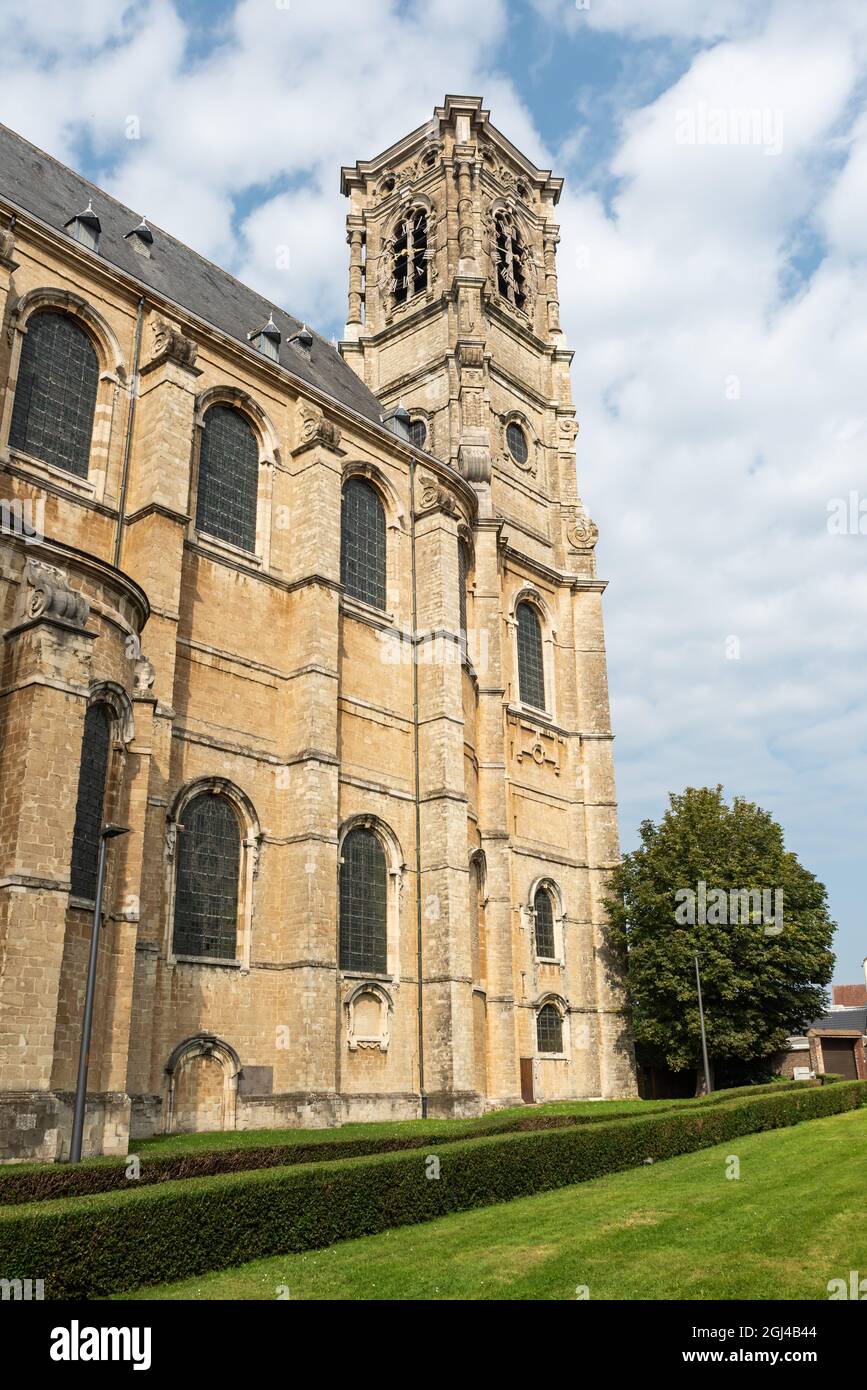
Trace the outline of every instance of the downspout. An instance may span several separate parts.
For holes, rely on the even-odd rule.
[[[410,520],[412,607],[412,679],[413,703],[415,834],[416,901],[417,929],[417,999],[419,1089],[422,1119],[428,1118],[428,1102],[425,1088],[423,986],[423,924],[421,872],[420,758],[418,657],[417,642],[417,588],[415,520],[415,459],[410,459]]]
[[[124,517],[131,449],[132,435],[139,389],[139,368],[143,314],[145,300],[143,295],[139,300],[137,309],[134,348],[130,389],[130,403],[125,442],[120,494],[118,506],[118,518],[113,561],[115,568],[119,567],[121,554]]]

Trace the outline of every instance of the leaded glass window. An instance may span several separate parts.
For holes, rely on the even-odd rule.
[[[100,836],[102,827],[111,735],[110,712],[104,703],[95,703],[88,708],[84,723],[71,860],[71,892],[73,896],[93,900],[96,895]]]
[[[562,1018],[558,1009],[552,1004],[546,1004],[540,1010],[537,1016],[537,1045],[539,1053],[562,1053],[563,1049],[562,1032]]]
[[[258,447],[255,434],[241,412],[224,405],[213,405],[204,415],[199,468],[196,520],[197,530],[223,540],[251,553],[255,552],[258,479]]]
[[[381,609],[386,606],[386,528],[384,508],[374,488],[361,478],[350,478],[343,487],[341,533],[341,579],[347,594]]]
[[[340,929],[340,969],[383,974],[387,971],[387,872],[384,850],[378,837],[370,829],[358,828],[347,835],[343,843],[340,873]]]
[[[22,346],[10,433],[10,445],[77,476],[87,478],[98,386],[99,368],[97,355],[89,336],[69,315],[43,310],[29,320]]]
[[[535,608],[527,602],[520,602],[517,608],[517,643],[520,701],[541,710],[545,708],[545,692],[543,646],[540,620]]]
[[[469,563],[469,554],[467,544],[462,540],[458,541],[458,556],[459,564],[458,568],[459,588],[459,623],[460,645],[462,658],[466,658],[468,654],[468,629],[467,594]]]
[[[506,434],[507,446],[513,458],[520,464],[527,464],[529,453],[526,436],[521,426],[514,422],[510,422],[507,427]]]
[[[410,441],[418,448],[424,448],[427,436],[427,426],[424,419],[418,418],[411,421],[408,429]]]
[[[174,950],[176,954],[234,960],[236,955],[240,854],[240,830],[237,818],[229,802],[217,794],[203,793],[193,798],[184,809],[177,842],[177,874],[174,921]]]
[[[554,922],[551,894],[544,889],[540,889],[535,893],[534,902],[535,934],[536,954],[538,958],[547,959],[552,959],[556,957]]]

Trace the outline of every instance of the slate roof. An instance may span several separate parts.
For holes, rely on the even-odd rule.
[[[249,348],[247,335],[273,317],[282,337],[278,362],[296,377],[378,424],[381,419],[381,405],[329,341],[314,333],[309,356],[286,341],[301,329],[301,322],[151,223],[153,238],[150,260],[135,251],[126,235],[141,223],[142,212],[131,210],[0,123],[0,198],[65,234],[64,227],[91,202],[102,227],[98,256],[146,287],[172,301]]]
[[[856,1029],[860,1029],[862,1033],[867,1032],[867,1008],[851,1008],[835,1009],[819,1019],[815,1020],[810,1024],[810,1028],[829,1030],[850,1031]]]

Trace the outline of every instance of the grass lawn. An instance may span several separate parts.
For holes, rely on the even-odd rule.
[[[283,1285],[292,1299],[329,1300],[412,1299],[575,1299],[577,1285],[588,1285],[591,1299],[827,1299],[827,1281],[867,1267],[867,1223],[863,1220],[867,1187],[867,1108],[785,1129],[747,1136],[721,1146],[542,1195],[488,1207],[311,1252],[271,1258],[176,1284],[120,1295],[125,1299],[272,1300]],[[726,1178],[727,1155],[740,1159],[740,1179]]]

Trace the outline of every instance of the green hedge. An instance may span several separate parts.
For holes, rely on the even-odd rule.
[[[429,1132],[374,1138],[359,1135],[331,1140],[299,1142],[288,1137],[282,1143],[198,1151],[149,1157],[146,1150],[142,1153],[139,1179],[126,1177],[127,1159],[95,1160],[76,1165],[63,1164],[0,1167],[0,1203],[8,1205],[123,1190],[127,1192],[151,1184],[260,1169],[371,1156],[375,1154],[423,1149],[486,1135],[543,1131],[573,1125],[606,1123],[606,1113],[529,1113],[505,1116],[491,1115],[465,1122],[446,1121],[434,1125]],[[753,1096],[780,1091],[779,1082],[762,1086],[749,1086],[692,1099],[652,1103],[654,1115],[676,1109],[713,1106],[740,1096]],[[811,1086],[810,1082],[788,1082],[788,1088]]]
[[[867,1105],[867,1082],[799,1090],[775,1088],[775,1094],[611,1122],[468,1140],[439,1147],[440,1177],[426,1177],[427,1156],[410,1152],[166,1183],[126,1193],[110,1193],[0,1209],[0,1278],[44,1278],[47,1298],[100,1297],[155,1283],[178,1280],[266,1256],[327,1246],[335,1242],[576,1183],[754,1133]]]
[[[842,1074],[832,1073],[820,1073],[817,1075],[817,1079],[822,1085],[833,1084],[842,1081],[844,1078]]]

